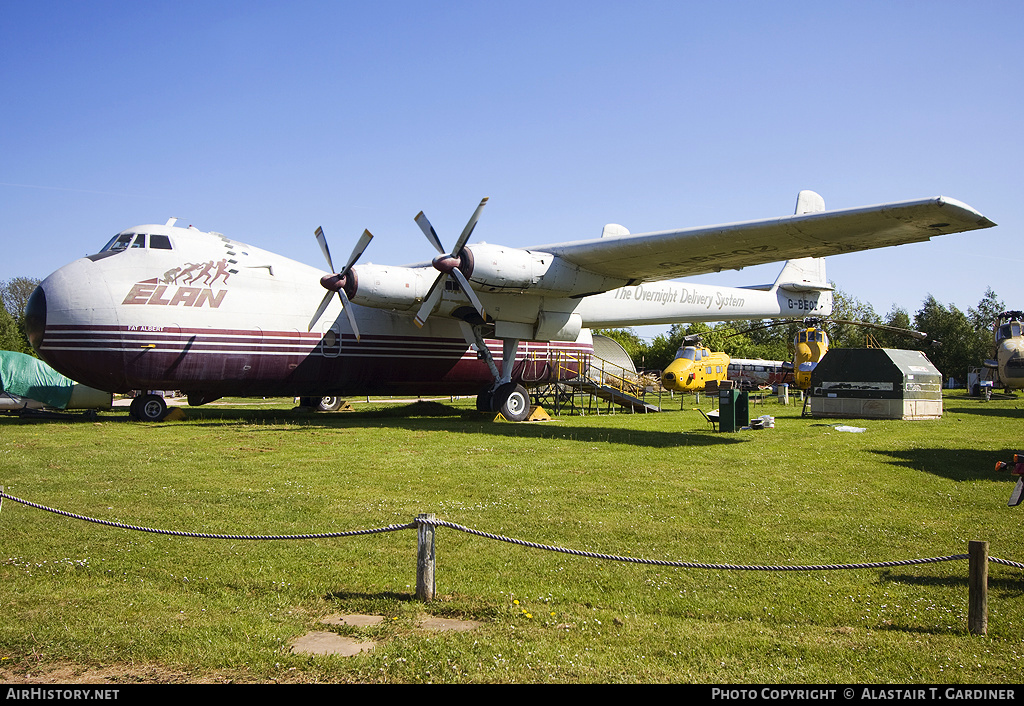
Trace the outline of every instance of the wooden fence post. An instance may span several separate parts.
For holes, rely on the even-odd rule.
[[[416,599],[426,602],[434,600],[435,586],[435,565],[434,526],[425,520],[433,520],[436,515],[430,513],[417,516],[418,534],[417,559],[417,576]]]
[[[969,593],[968,622],[969,632],[973,635],[985,635],[987,631],[987,597],[988,557],[988,543],[983,541],[969,541]]]

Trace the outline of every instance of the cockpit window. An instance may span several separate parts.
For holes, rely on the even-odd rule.
[[[102,253],[106,252],[115,253],[131,248],[147,248],[147,238],[149,248],[156,249],[168,250],[172,249],[170,238],[165,235],[148,235],[144,233],[122,233],[113,237],[104,247],[100,252]]]
[[[135,235],[131,233],[124,233],[114,236],[100,252],[111,251],[120,251],[126,249],[129,245]]]
[[[169,236],[164,235],[152,234],[150,237],[150,248],[155,249],[163,249],[168,250],[172,249]]]
[[[997,335],[997,341],[1001,341],[1010,338],[1020,337],[1022,330],[1021,323],[1017,321],[1011,321],[1000,326]]]

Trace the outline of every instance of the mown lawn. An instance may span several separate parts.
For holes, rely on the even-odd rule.
[[[612,562],[499,542],[444,527],[437,529],[437,600],[426,604],[415,600],[416,532],[407,530],[342,538],[299,540],[203,539],[138,532],[89,523],[4,500],[0,517],[0,680],[381,682],[1020,683],[1024,640],[1024,576],[1019,568],[990,564],[988,635],[970,636],[967,629],[967,564],[966,560],[841,571],[739,571]],[[992,468],[1023,445],[1024,400],[1002,397],[986,403],[952,392],[941,420],[916,422],[801,418],[799,406],[754,406],[751,413],[775,415],[775,429],[724,434],[711,431],[688,399],[662,414],[567,417],[523,425],[495,422],[474,412],[471,400],[407,404],[355,401],[355,413],[315,414],[292,409],[291,400],[245,401],[185,409],[186,420],[151,424],[129,422],[126,410],[46,422],[0,416],[0,485],[13,496],[68,512],[146,528],[253,536],[341,532],[410,523],[421,513],[484,532],[586,552],[704,564],[791,566],[883,562],[965,554],[969,540],[987,540],[992,556],[1021,563],[1022,507],[1007,507],[1012,481]],[[376,642],[374,650],[352,657],[294,654],[291,641],[316,629]],[[417,626],[423,615],[472,619],[483,624],[470,632],[434,633]],[[325,616],[356,613],[385,617],[373,627],[324,626]],[[839,423],[865,428],[860,434],[835,430]]]

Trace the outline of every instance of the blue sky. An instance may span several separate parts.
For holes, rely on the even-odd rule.
[[[0,243],[0,279],[43,276],[75,258],[96,251],[118,230],[171,217],[322,267],[312,231],[321,224],[340,260],[365,227],[376,235],[363,261],[397,264],[427,260],[434,252],[412,220],[422,208],[447,244],[455,239],[482,196],[491,197],[474,239],[514,246],[596,237],[608,221],[642,232],[791,214],[799,189],[816,189],[832,209],[943,195],[963,200],[999,224],[995,229],[828,260],[828,278],[884,315],[894,304],[914,313],[928,294],[967,311],[991,287],[1011,308],[1024,308],[1018,238],[1024,217],[1021,193],[1024,5],[1018,2],[508,2],[68,2],[0,0]],[[781,264],[697,279],[737,286],[772,281]]]

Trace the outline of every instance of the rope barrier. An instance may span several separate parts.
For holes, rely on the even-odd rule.
[[[392,525],[380,528],[342,532],[293,535],[237,535],[200,533],[150,528],[97,519],[60,510],[34,503],[0,492],[0,498],[5,498],[24,505],[63,516],[110,527],[165,535],[207,539],[252,540],[294,540],[335,538],[371,534],[401,530],[413,529],[417,527],[416,522],[403,525]]]
[[[969,558],[967,554],[963,554],[940,557],[860,564],[785,566],[714,564],[646,559],[581,551],[534,543],[479,531],[445,521],[437,520],[420,520],[429,524],[446,527],[474,535],[523,546],[590,558],[649,565],[688,568],[720,570],[773,571],[805,571],[859,569],[941,562],[965,559]]]
[[[583,551],[536,543],[472,529],[452,522],[422,517],[413,522],[370,529],[323,533],[287,535],[239,535],[190,532],[143,527],[89,517],[49,507],[22,499],[0,491],[0,497],[37,509],[70,518],[116,528],[173,536],[206,539],[252,540],[296,540],[338,538],[416,529],[422,524],[448,528],[472,535],[516,545],[582,557],[655,566],[716,570],[763,571],[821,571],[865,569],[916,565],[969,559],[969,555],[965,554],[892,561],[849,564],[805,565],[741,565],[658,560]],[[989,556],[989,562],[1024,569],[1023,564]]]

